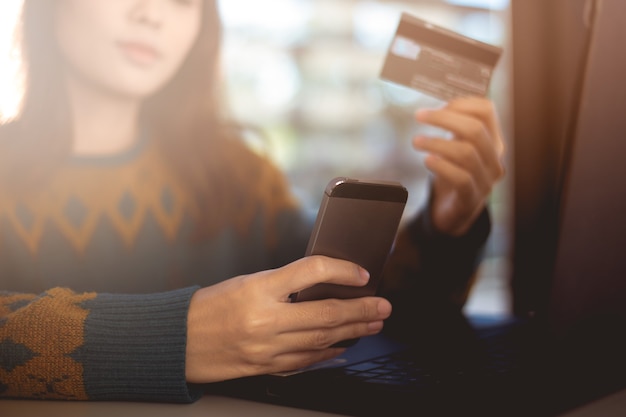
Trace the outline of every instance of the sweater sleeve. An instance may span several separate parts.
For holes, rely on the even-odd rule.
[[[97,293],[77,293],[64,288],[55,288],[38,295],[0,292],[0,398],[58,399],[71,400],[118,400],[192,402],[202,394],[185,382],[186,319],[190,300],[197,287],[191,287],[169,292],[144,295],[120,295]]]

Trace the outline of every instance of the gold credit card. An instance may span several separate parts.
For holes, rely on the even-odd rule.
[[[502,48],[478,41],[445,28],[433,24],[403,12],[394,37],[389,47],[380,76],[384,80],[403,85],[446,101],[460,96],[477,95],[483,96],[487,94],[494,69],[502,53]]]

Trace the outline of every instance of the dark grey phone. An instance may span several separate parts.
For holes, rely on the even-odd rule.
[[[381,279],[383,270],[394,243],[408,195],[407,189],[397,182],[365,181],[342,177],[338,177],[330,181],[327,185],[305,255],[322,255],[351,261],[365,268],[370,274],[370,281],[365,287],[355,287],[332,284],[319,284],[291,295],[292,301],[304,301],[331,298],[343,299],[374,295]]]

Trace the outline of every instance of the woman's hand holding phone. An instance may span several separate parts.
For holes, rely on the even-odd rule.
[[[277,269],[237,277],[197,291],[191,299],[188,316],[186,359],[186,377],[188,382],[204,383],[297,369],[332,358],[345,350],[331,346],[343,340],[357,338],[378,333],[391,312],[391,305],[387,300],[377,297],[365,297],[344,300],[328,299],[295,303],[290,303],[290,295],[317,284],[326,283],[357,287],[365,286],[369,280],[369,273],[352,262],[323,256],[309,256]]]

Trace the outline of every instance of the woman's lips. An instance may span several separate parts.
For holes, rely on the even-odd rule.
[[[145,43],[130,41],[122,41],[117,43],[117,44],[123,55],[127,59],[132,63],[138,66],[143,67],[150,66],[162,56],[157,49]]]

